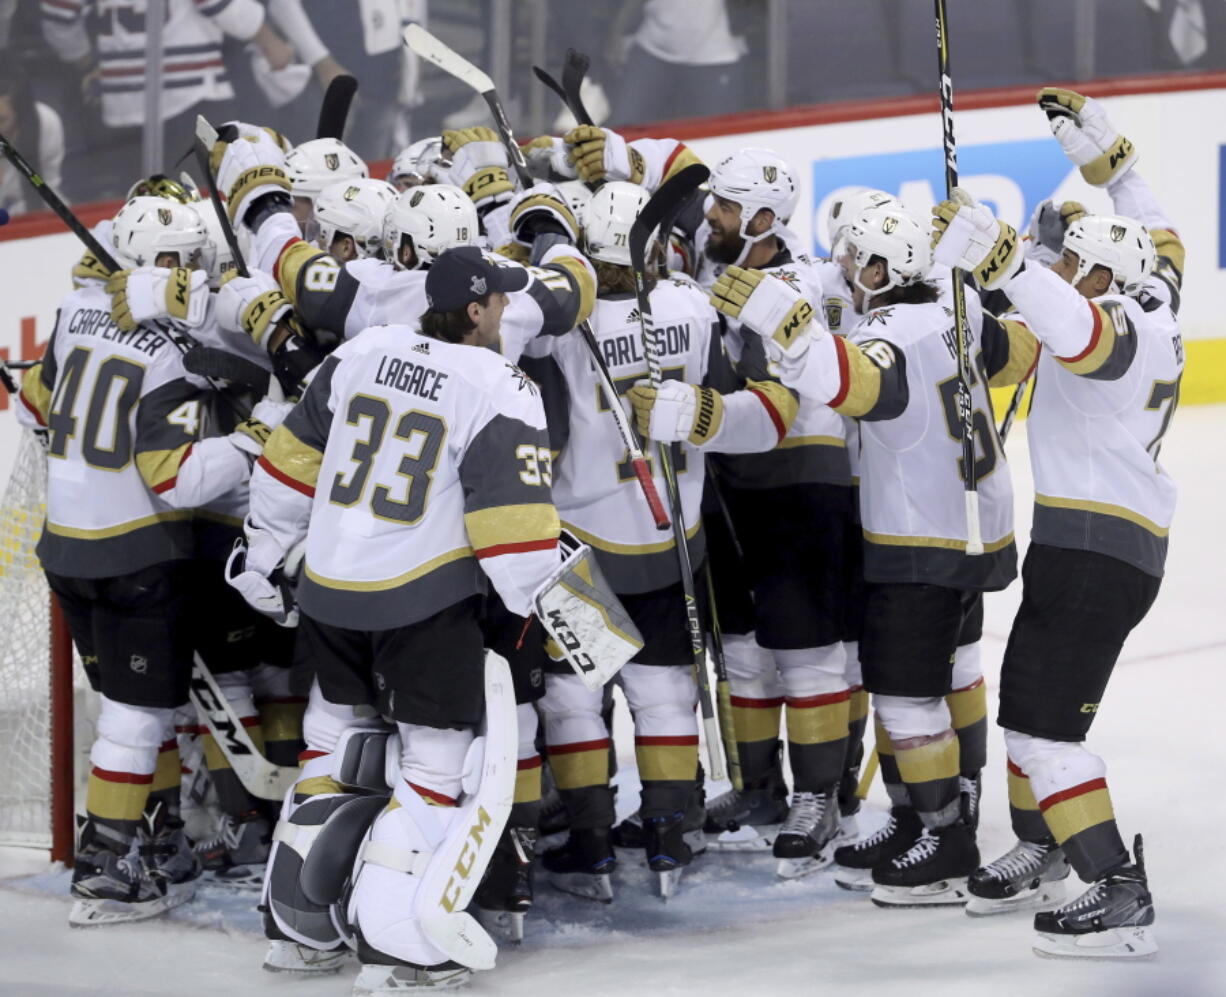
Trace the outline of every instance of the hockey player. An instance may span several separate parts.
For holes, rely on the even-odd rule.
[[[381,257],[384,219],[396,195],[395,189],[383,180],[358,178],[330,184],[318,193],[313,208],[313,217],[319,233],[316,243],[342,264],[355,260]]]
[[[181,861],[187,842],[165,812],[153,815],[151,839],[144,827],[152,786],[178,787],[177,772],[164,782],[157,772],[160,748],[174,742],[173,711],[186,700],[192,637],[185,623],[188,594],[184,569],[192,554],[191,509],[243,482],[270,428],[252,418],[227,436],[200,439],[204,395],[188,376],[171,334],[141,321],[170,302],[177,316],[185,319],[205,305],[191,270],[207,236],[195,209],[159,198],[135,197],[119,211],[112,227],[112,251],[120,262],[135,269],[112,275],[110,287],[120,299],[118,306],[96,281],[71,294],[63,303],[44,361],[25,378],[22,393],[26,417],[48,431],[47,519],[37,552],[102,704],[73,879],[71,923],[94,924],[150,917],[190,898],[198,866]]]
[[[555,450],[554,495],[565,527],[594,548],[601,569],[643,635],[645,646],[618,677],[635,720],[635,747],[642,784],[641,812],[647,860],[666,896],[702,834],[686,836],[685,814],[693,795],[698,766],[696,695],[676,551],[672,539],[661,540],[642,499],[582,339],[575,335],[530,343],[531,370],[542,383],[550,416],[551,447]],[[594,194],[587,211],[585,237],[588,255],[596,262],[599,285],[591,329],[616,384],[633,396],[656,437],[681,444],[676,465],[692,565],[702,564],[703,544],[699,511],[703,479],[702,449],[754,450],[774,447],[795,415],[794,397],[775,382],[733,395],[719,394],[735,387],[714,328],[718,319],[698,289],[685,280],[659,282],[649,293],[666,375],[702,389],[667,381],[660,390],[633,385],[647,374],[628,248],[629,228],[648,197],[639,185],[612,180]],[[609,835],[615,817],[608,770],[609,738],[602,716],[602,691],[589,689],[569,669],[551,668],[542,705],[550,766],[572,821],[568,842],[546,853],[542,862],[560,888],[606,902],[613,897],[609,874],[616,864]]]
[[[288,178],[292,192],[293,214],[301,229],[302,237],[313,243],[318,235],[313,217],[313,208],[316,200],[325,187],[342,180],[364,179],[369,177],[368,167],[364,161],[338,139],[332,138],[311,139],[292,148],[282,145],[284,156],[284,170]]]
[[[523,268],[498,266],[473,246],[443,252],[428,272],[426,291],[431,305],[416,327],[391,325],[372,328],[345,343],[322,363],[303,398],[267,446],[254,474],[246,556],[232,567],[232,582],[254,604],[286,610],[274,574],[305,535],[307,553],[297,594],[301,609],[298,656],[315,664],[317,679],[306,718],[307,748],[301,780],[288,797],[265,889],[271,916],[280,938],[327,949],[296,887],[300,857],[326,862],[297,831],[319,825],[344,786],[368,786],[383,773],[383,739],[369,706],[396,722],[401,742],[391,800],[366,835],[342,909],[363,967],[357,984],[372,991],[456,985],[473,969],[492,966],[492,944],[463,912],[487,864],[510,806],[514,779],[515,737],[511,689],[485,657],[480,621],[481,593],[488,578],[511,613],[527,617],[534,594],[557,568],[558,515],[550,500],[549,447],[540,395],[525,374],[488,348],[496,342],[507,293],[523,289],[531,275]],[[483,764],[472,740],[483,711],[488,715]]]
[[[1137,153],[1094,99],[1049,87],[1037,95],[1058,141],[1089,183],[1109,189],[1117,215],[1076,217],[1065,231],[1062,256],[1048,268],[1021,260],[1014,231],[964,195],[935,209],[938,253],[1002,288],[1043,345],[1028,430],[1036,493],[1032,538],[1023,570],[1023,597],[1003,659],[999,716],[1008,749],[1010,811],[1019,842],[1008,854],[974,872],[968,914],[1049,905],[1060,896],[1069,864],[1091,888],[1071,903],[1035,914],[1035,951],[1046,956],[1133,958],[1154,954],[1153,911],[1138,834],[1131,859],[1119,832],[1105,779],[1105,763],[1083,746],[1124,641],[1152,604],[1160,586],[1176,495],[1176,487],[1159,462],[1160,448],[1177,403],[1184,356],[1177,321],[1185,249],[1146,184],[1133,169]]]
[[[434,136],[416,141],[401,151],[394,159],[386,179],[400,192],[424,184],[449,184],[451,163],[444,150],[442,136]]]
[[[1015,574],[1010,483],[990,419],[985,381],[1016,381],[1033,364],[1009,349],[1011,329],[971,308],[971,356],[982,356],[973,378],[976,472],[985,554],[968,557],[962,507],[961,426],[956,409],[957,352],[951,312],[937,302],[938,288],[925,281],[931,262],[926,228],[903,208],[884,207],[862,213],[851,223],[837,255],[854,289],[854,306],[863,317],[847,339],[831,336],[812,320],[812,305],[776,277],[730,267],[715,285],[711,297],[717,308],[763,335],[785,383],[861,423],[860,500],[867,592],[860,653],[866,687],[873,693],[877,715],[889,737],[909,801],[923,827],[898,827],[876,850],[873,901],[885,906],[964,903],[966,878],[979,862],[974,836],[960,793],[958,742],[944,698],[950,690],[953,656],[980,592],[1004,588]]]

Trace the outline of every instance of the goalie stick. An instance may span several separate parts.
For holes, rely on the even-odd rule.
[[[464,59],[420,26],[412,23],[403,32],[406,44],[417,54],[476,90],[490,107],[510,160],[514,165],[521,187],[526,190],[533,186],[522,151],[514,139],[496,90],[490,77]],[[657,529],[669,529],[669,520],[662,501],[655,487],[640,439],[626,414],[615,386],[589,324],[585,322],[579,325],[579,331],[588,350],[601,387]]]
[[[281,801],[289,788],[298,778],[300,768],[276,765],[268,761],[255,745],[243,724],[209,670],[197,652],[194,656],[190,685],[190,699],[245,789],[255,797],[266,800]]]
[[[723,755],[719,749],[720,732],[711,697],[710,682],[706,665],[706,647],[695,593],[693,572],[689,554],[679,488],[673,460],[673,446],[656,443],[656,452],[669,500],[674,541],[676,547],[699,702],[706,742],[710,779],[727,778]],[[629,243],[642,338],[650,382],[657,387],[662,383],[663,376],[647,284],[646,253],[649,240],[664,218],[672,213],[675,204],[689,197],[709,175],[709,170],[700,163],[682,169],[660,187],[643,208],[631,227]]]
[[[969,353],[969,334],[964,285],[955,272],[951,285],[953,298],[958,368],[956,387],[960,418],[967,538],[965,554],[980,555],[984,552],[980,524],[975,465],[975,448],[971,391],[971,361]],[[945,161],[946,197],[952,198],[954,189],[958,184],[957,158],[953,111],[953,93],[949,65],[949,41],[945,0],[934,0],[935,4],[940,100]],[[992,441],[986,439],[985,446],[993,446]]]

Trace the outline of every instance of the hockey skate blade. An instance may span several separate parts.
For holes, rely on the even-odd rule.
[[[381,994],[457,989],[470,983],[473,971],[463,966],[445,970],[435,970],[399,965],[364,964],[353,984],[352,994],[358,997]]]
[[[550,873],[548,878],[551,885],[561,891],[581,898],[603,903],[611,903],[614,898],[610,874],[593,875],[582,873]]]
[[[1063,879],[1039,884],[1034,888],[1025,890],[1012,897],[1006,898],[984,898],[969,893],[965,910],[967,915],[973,917],[982,917],[1038,909],[1050,909],[1063,901],[1066,891]]]
[[[678,866],[672,869],[656,871],[658,893],[662,901],[667,901],[677,893],[683,873],[684,867]]]
[[[208,885],[236,891],[257,891],[262,888],[265,870],[265,865],[247,867],[236,867],[229,870],[204,873],[203,881]]]
[[[835,882],[839,887],[849,891],[866,892],[873,890],[875,885],[872,879],[871,869],[859,869],[840,866],[836,866],[834,877]]]
[[[69,922],[72,927],[91,927],[143,920],[158,916],[183,904],[192,899],[195,893],[195,881],[178,885],[182,888],[170,892],[157,899],[138,904],[106,899],[75,898],[69,914]]]
[[[875,905],[888,908],[912,908],[938,906],[960,906],[966,903],[969,896],[966,885],[966,877],[939,880],[935,883],[912,887],[898,887],[875,885],[870,898]]]
[[[1156,938],[1150,926],[1133,926],[1083,934],[1060,935],[1038,932],[1032,948],[1039,957],[1057,959],[1150,959],[1159,951]]]
[[[780,825],[757,826],[743,825],[733,830],[728,830],[707,836],[707,847],[713,851],[745,851],[754,852],[767,851],[771,849]]]
[[[832,852],[828,849],[820,852],[816,855],[803,857],[778,859],[776,870],[777,876],[782,879],[796,879],[811,875],[828,867],[833,861]]]
[[[482,925],[493,936],[503,941],[514,944],[522,943],[524,936],[524,911],[493,910],[484,908],[474,907],[475,914]]]
[[[331,950],[319,950],[287,940],[271,940],[262,965],[267,972],[308,975],[321,975],[339,972],[344,966],[349,950],[343,947]]]

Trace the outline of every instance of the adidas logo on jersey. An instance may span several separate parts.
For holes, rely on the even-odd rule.
[[[631,310],[631,311],[626,318],[626,324],[638,324],[641,320],[640,310],[636,307]]]
[[[430,351],[430,347],[428,343],[419,343],[411,347],[411,351],[429,355]]]

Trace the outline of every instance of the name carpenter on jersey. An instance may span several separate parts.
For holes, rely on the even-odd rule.
[[[74,314],[69,322],[68,333],[85,336],[94,336],[126,345],[150,356],[155,355],[166,342],[165,336],[158,330],[140,326],[129,332],[122,331],[113,322],[109,311],[98,309],[82,309]]]

